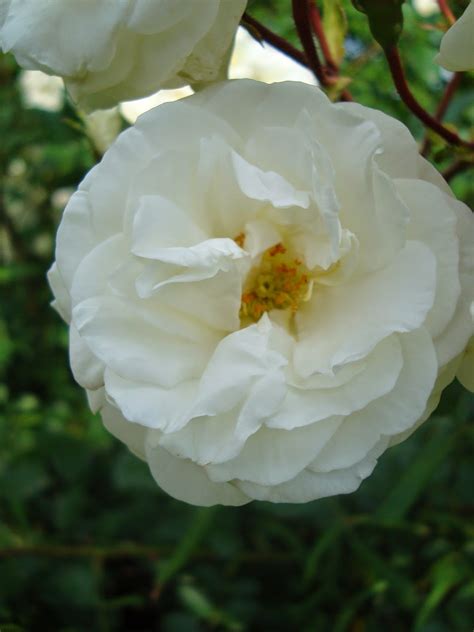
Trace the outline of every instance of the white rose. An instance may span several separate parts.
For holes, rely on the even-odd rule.
[[[214,81],[221,71],[238,24],[246,5],[246,0],[113,0],[0,0],[0,47],[5,52],[12,52],[21,66],[63,77],[73,99],[86,109],[108,108],[123,100],[143,97],[163,87],[173,88],[188,84]]]
[[[471,1],[462,16],[450,27],[441,40],[440,51],[436,58],[437,62],[446,69],[452,71],[463,71],[474,70],[474,2]]]
[[[106,110],[99,110],[82,116],[85,130],[95,149],[102,155],[116,138],[120,132],[122,127],[122,121],[119,108],[118,107]]]
[[[40,71],[27,70],[20,73],[19,81],[23,103],[26,107],[37,108],[54,112],[62,109],[64,101],[64,85],[62,80],[57,77],[51,77]]]
[[[415,9],[420,15],[428,17],[436,13],[439,13],[440,9],[437,0],[413,0],[413,4]]]
[[[443,179],[418,153],[416,143],[402,123],[376,111],[354,104],[331,104],[318,88],[294,82],[272,84],[238,80],[216,85],[186,99],[154,108],[119,137],[69,201],[58,234],[56,261],[49,274],[58,310],[70,325],[70,355],[75,379],[87,389],[92,408],[101,410],[105,426],[148,463],[158,485],[175,497],[197,505],[245,503],[252,499],[297,503],[354,490],[372,471],[381,452],[413,431],[435,406],[442,387],[453,378],[473,328],[469,308],[474,288],[473,219],[467,207],[453,197]]]

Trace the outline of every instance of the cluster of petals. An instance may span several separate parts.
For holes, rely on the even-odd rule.
[[[245,0],[98,0],[0,0],[0,48],[5,52],[12,52],[22,67],[62,77],[73,99],[87,110],[112,107],[120,101],[144,97],[161,88],[174,88],[192,83],[199,84],[215,81],[224,71],[235,32],[246,5]]]
[[[378,111],[355,104],[332,104],[318,88],[294,82],[267,85],[245,79],[217,84],[179,102],[161,105],[140,117],[135,126],[123,133],[81,184],[67,206],[58,232],[56,261],[49,273],[57,310],[70,325],[70,359],[75,378],[87,391],[92,408],[101,412],[105,426],[148,464],[157,484],[174,497],[197,505],[240,505],[255,499],[277,502],[301,502],[355,490],[387,448],[408,436],[432,412],[444,387],[453,379],[473,329],[470,307],[474,296],[474,221],[467,207],[455,199],[441,176],[419,154],[414,140],[404,125]],[[287,252],[302,283],[287,284],[289,304],[279,294],[291,264],[264,268],[270,255]],[[267,276],[278,290],[269,301],[254,288]],[[257,309],[247,311],[247,297]]]

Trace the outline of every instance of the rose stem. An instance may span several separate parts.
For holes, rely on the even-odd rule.
[[[247,13],[244,13],[242,23],[244,27],[250,27],[251,31],[255,31],[260,38],[296,61],[305,67],[309,67],[309,65],[305,53],[299,50],[282,37],[273,32]]]
[[[328,85],[326,76],[318,55],[313,38],[310,22],[310,6],[308,0],[292,0],[292,6],[293,16],[297,32],[301,42],[311,69],[321,85]]]
[[[450,25],[454,24],[456,21],[456,19],[450,8],[447,0],[438,0],[438,4],[441,11]]]
[[[331,79],[328,76],[326,80],[328,86],[332,82],[336,82],[338,77],[338,66],[332,56],[330,49],[324,30],[319,11],[314,0],[312,0],[309,7],[310,15],[310,20],[312,28],[319,42],[326,64],[327,72],[333,75]],[[340,97],[342,101],[352,101],[353,99],[349,90],[345,89],[341,92]]]
[[[448,167],[442,174],[445,180],[449,182],[453,178],[457,175],[467,170],[467,169],[474,168],[474,162],[467,161],[463,160],[458,160]]]
[[[449,143],[453,145],[466,147],[474,151],[474,143],[469,142],[462,139],[455,133],[445,127],[425,110],[418,102],[413,95],[406,81],[399,53],[397,48],[394,46],[384,50],[385,54],[395,86],[402,100],[405,104],[419,120],[423,122],[425,126],[431,129]]]
[[[460,83],[461,77],[461,73],[455,72],[447,85],[442,97],[435,112],[434,117],[439,123],[443,119],[449,105]],[[420,153],[425,156],[429,150],[431,145],[429,137],[425,136]]]

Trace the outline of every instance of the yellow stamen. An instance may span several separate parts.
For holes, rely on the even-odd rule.
[[[312,294],[313,282],[309,277],[308,270],[300,259],[292,257],[281,242],[264,251],[259,266],[250,273],[242,298],[240,313],[241,318],[249,318],[256,321],[265,313],[274,309],[288,310],[293,314],[297,311],[301,303],[309,300]],[[241,234],[234,239],[240,245],[246,237]]]

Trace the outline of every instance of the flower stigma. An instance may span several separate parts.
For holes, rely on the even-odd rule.
[[[313,288],[313,283],[308,270],[301,259],[292,255],[284,245],[280,242],[264,251],[259,264],[249,274],[242,296],[240,312],[240,318],[257,322],[264,313],[276,309],[289,311],[290,315],[294,315],[302,303],[310,300]],[[235,239],[237,244],[242,245],[244,237],[241,233]]]

